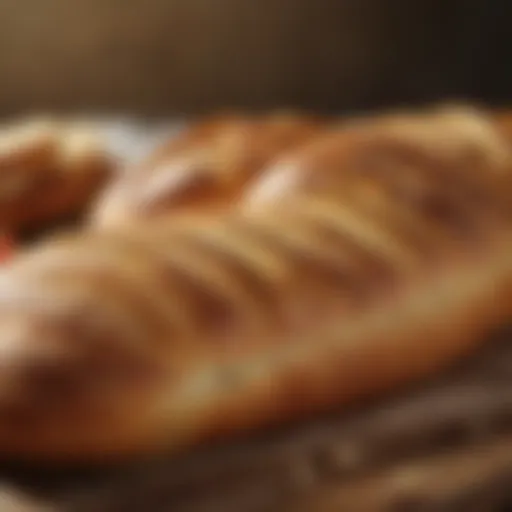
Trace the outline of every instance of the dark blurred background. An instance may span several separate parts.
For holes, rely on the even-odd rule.
[[[505,103],[512,99],[512,72],[508,63],[512,54],[509,31],[512,9],[511,0],[2,0],[0,4],[0,115],[40,109],[112,111],[164,115],[202,113],[220,108],[239,107],[247,108],[298,107],[323,111],[344,111],[455,98],[480,100],[489,103]]]

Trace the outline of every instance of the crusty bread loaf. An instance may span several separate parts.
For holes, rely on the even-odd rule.
[[[396,113],[354,119],[328,131],[322,136],[275,160],[245,189],[241,200],[242,206],[276,201],[302,193],[311,194],[316,190],[336,194],[354,180],[367,180],[370,195],[375,190],[374,180],[387,180],[385,186],[420,206],[420,202],[425,203],[431,187],[423,176],[426,169],[438,176],[438,194],[456,194],[460,187],[459,194],[478,193],[478,179],[488,179],[495,192],[507,194],[499,175],[508,172],[508,161],[512,137],[507,137],[506,123],[510,123],[510,115],[489,115],[484,111],[465,105],[447,105],[420,111]]]
[[[235,211],[208,218],[178,216],[124,229],[113,228],[52,240],[13,261],[0,273],[0,451],[11,455],[54,460],[84,460],[182,448],[186,445],[312,414],[385,392],[435,372],[483,343],[486,334],[509,319],[512,306],[512,212],[507,193],[511,179],[508,146],[485,130],[474,138],[472,129],[463,137],[465,150],[446,167],[439,158],[410,160],[404,173],[393,172],[394,166],[371,166],[372,173],[322,167],[316,169],[332,177],[306,194],[294,193],[286,201],[254,200],[247,211]],[[351,177],[337,186],[341,170]]]
[[[325,121],[313,117],[286,113],[275,113],[270,115],[254,116],[231,115],[213,117],[194,123],[181,134],[164,144],[140,164],[126,170],[112,182],[92,209],[91,220],[93,225],[105,226],[127,223],[185,209],[190,212],[200,209],[211,210],[225,207],[238,197],[244,184],[252,178],[269,162],[283,152],[303,143],[319,133]]]
[[[9,124],[0,130],[0,228],[11,231],[22,231],[28,229],[37,229],[57,220],[71,216],[85,209],[92,197],[105,182],[112,164],[100,139],[91,127],[78,122],[34,118],[21,120],[14,124]]]

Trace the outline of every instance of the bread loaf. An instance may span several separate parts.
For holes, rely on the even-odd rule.
[[[100,139],[91,127],[77,122],[58,121],[35,119],[21,119],[18,123],[6,125],[0,132],[0,228],[9,231],[23,231],[29,229],[37,229],[57,220],[74,215],[85,209],[91,199],[106,180],[112,164]]]
[[[282,153],[305,142],[320,132],[324,121],[311,117],[292,114],[277,113],[266,116],[218,116],[195,123],[188,129],[159,148],[139,165],[127,169],[110,184],[92,210],[91,221],[94,226],[106,226],[133,222],[142,219],[164,215],[169,212],[222,209],[238,198],[244,185],[273,159]]]
[[[361,173],[354,167],[319,167],[329,178],[306,194],[295,188],[285,202],[254,195],[249,208],[206,218],[178,216],[124,229],[119,227],[51,240],[10,263],[0,274],[0,451],[17,457],[81,461],[177,449],[196,443],[299,418],[387,392],[436,372],[480,346],[488,333],[509,320],[512,301],[512,213],[507,192],[510,184],[510,157],[506,146],[494,131],[458,130],[462,152],[446,151],[447,161],[429,150],[420,158],[407,160],[407,169],[384,165],[386,153],[376,153],[376,165]],[[315,166],[306,166],[306,182],[314,177]]]
[[[369,195],[375,190],[374,180],[386,180],[385,186],[402,195],[407,194],[410,202],[425,202],[432,186],[427,181],[435,172],[438,194],[476,194],[479,188],[478,179],[487,179],[496,192],[508,193],[503,178],[508,182],[508,162],[512,137],[508,137],[512,132],[507,126],[511,116],[503,114],[490,115],[484,111],[465,105],[450,105],[418,111],[358,118],[327,131],[323,135],[274,161],[245,189],[241,201],[243,205],[273,202],[302,193],[310,194],[316,192],[337,194],[354,180],[366,180]],[[457,191],[462,186],[465,190]],[[424,177],[426,169],[429,173]]]

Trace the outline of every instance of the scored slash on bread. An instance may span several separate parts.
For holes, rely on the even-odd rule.
[[[238,198],[245,185],[272,160],[282,153],[304,143],[322,131],[326,121],[300,114],[276,113],[272,115],[249,116],[239,115],[215,116],[194,124],[182,133],[160,147],[142,163],[125,171],[108,186],[92,209],[91,220],[93,226],[107,226],[134,222],[140,219],[151,218],[183,210],[189,214],[198,211],[214,211],[225,208]]]
[[[183,216],[129,226],[99,230],[51,240],[16,259],[0,272],[0,451],[17,457],[82,461],[178,449],[194,443],[304,417],[396,389],[442,369],[484,343],[487,334],[510,319],[512,264],[512,211],[509,200],[511,157],[508,144],[482,113],[461,111],[401,119],[405,136],[389,124],[354,124],[357,143],[314,142],[313,159],[286,165],[286,177],[270,195],[250,192],[242,207],[207,219]]]
[[[355,180],[361,190],[366,187],[367,200],[379,192],[372,181],[385,179],[387,189],[393,188],[395,194],[409,195],[409,201],[419,207],[424,203],[433,185],[437,187],[437,196],[457,194],[457,188],[464,187],[460,194],[477,193],[478,184],[473,183],[473,174],[479,173],[478,179],[488,179],[495,192],[509,193],[501,188],[508,183],[510,151],[509,142],[503,135],[503,122],[472,109],[452,106],[434,109],[421,114],[413,113],[391,114],[353,120],[328,131],[313,141],[273,161],[250,186],[245,189],[240,202],[243,208],[252,204],[273,202],[302,193],[309,194],[316,192],[337,194],[345,193]],[[426,168],[438,177],[429,184],[422,176]]]
[[[0,226],[4,229],[15,232],[36,229],[72,216],[84,210],[93,197],[109,176],[113,163],[109,157],[101,139],[92,126],[85,123],[41,118],[33,118],[6,125],[0,129]]]

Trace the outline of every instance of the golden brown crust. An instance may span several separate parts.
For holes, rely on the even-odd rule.
[[[491,131],[451,129],[444,120],[447,138],[458,132],[463,152],[442,151],[443,159],[427,149],[425,157],[407,160],[407,172],[395,174],[392,167],[371,166],[371,174],[352,167],[305,167],[310,173],[336,170],[322,186],[303,194],[295,186],[286,202],[258,196],[249,209],[204,219],[182,216],[125,229],[109,229],[52,241],[12,262],[0,275],[0,451],[16,456],[60,460],[80,460],[120,456],[168,448],[177,449],[193,443],[304,416],[380,394],[435,372],[479,346],[488,332],[509,319],[512,301],[512,208],[504,191],[510,184],[510,157],[506,145]],[[351,144],[355,160],[346,157],[351,152],[342,145],[341,162],[355,162],[368,153]],[[422,138],[429,148],[439,148]]]
[[[512,145],[512,111],[509,109],[500,109],[489,112],[489,116],[492,117],[493,122],[504,138]]]
[[[92,224],[104,226],[127,223],[172,212],[184,210],[191,212],[199,210],[223,209],[238,198],[244,185],[269,162],[282,153],[308,140],[320,131],[324,123],[319,119],[294,114],[277,113],[267,116],[246,116],[238,115],[213,117],[194,124],[182,134],[166,143],[134,169],[128,169],[107,188],[92,212]]]
[[[60,121],[32,119],[24,120],[0,130],[0,228],[11,231],[21,231],[40,228],[47,224],[76,214],[84,209],[93,196],[106,180],[112,165],[101,142],[90,127],[76,123]]]
[[[421,172],[426,168],[438,176],[437,189],[446,188],[448,193],[457,193],[457,189],[462,186],[467,194],[478,195],[479,179],[487,179],[495,194],[500,191],[508,197],[509,190],[502,190],[503,181],[500,176],[508,178],[510,144],[503,132],[503,123],[481,111],[467,106],[445,106],[418,113],[390,114],[353,120],[331,130],[322,136],[275,161],[249,186],[241,200],[242,205],[272,202],[303,193],[310,194],[316,192],[337,194],[342,192],[354,182],[366,182],[369,195],[375,187],[370,182],[387,180],[387,187],[393,187],[397,193],[408,194],[411,201],[424,202],[429,189],[421,184]]]

